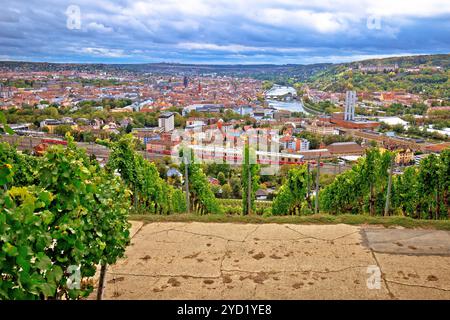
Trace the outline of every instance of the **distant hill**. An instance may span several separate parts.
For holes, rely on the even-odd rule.
[[[360,64],[365,65],[389,65],[398,64],[402,68],[406,68],[415,66],[419,65],[438,66],[445,68],[450,68],[450,54],[436,54],[434,55],[421,55],[407,56],[393,57],[377,59],[372,59],[355,62],[349,63],[347,65],[355,66]]]
[[[25,62],[16,62],[10,61],[0,62],[0,70],[35,71],[61,71],[66,70],[89,71],[128,72],[138,75],[153,74],[168,75],[172,74],[194,76],[199,75],[212,74],[242,77],[250,77],[262,80],[267,80],[281,84],[292,84],[296,82],[302,82],[307,83],[311,86],[319,89],[342,92],[348,89],[354,89],[360,91],[371,90],[369,91],[404,89],[414,93],[421,93],[427,96],[450,98],[449,74],[450,64],[450,54],[438,54],[434,55],[406,56],[364,60],[349,63],[329,64],[329,63],[305,65],[296,64],[280,65],[263,64],[259,65],[213,65],[164,63],[142,64],[84,64]],[[399,69],[393,73],[385,72],[370,73],[361,71],[359,67],[378,66],[388,66],[390,65],[398,65]],[[404,69],[422,66],[422,70],[417,73],[407,73]],[[432,69],[440,66],[440,70]]]
[[[373,59],[349,63],[337,64],[331,66],[325,70],[318,72],[307,79],[308,84],[312,87],[323,90],[341,92],[350,89],[361,91],[408,90],[408,92],[421,94],[426,97],[441,98],[449,100],[450,96],[450,54],[442,54],[438,55],[409,56],[401,57],[395,57],[380,59]],[[397,65],[399,69],[374,72],[366,71],[365,67],[378,66],[394,66]],[[412,71],[408,69],[421,67],[417,70]]]
[[[270,65],[266,64],[260,65],[207,65],[185,64],[162,63],[148,64],[82,64],[27,62],[4,61],[6,62],[0,62],[0,70],[33,71],[63,71],[67,70],[84,71],[103,71],[118,72],[122,71],[140,74],[152,73],[153,74],[170,74],[193,75],[215,74],[242,77],[252,77],[264,80],[279,80],[283,78],[293,78],[297,81],[303,81],[320,71],[327,70],[332,64],[292,65]]]

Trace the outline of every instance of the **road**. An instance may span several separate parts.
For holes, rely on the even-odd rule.
[[[127,257],[108,269],[105,299],[112,299],[278,299],[450,299],[450,233],[443,231],[388,229],[380,227],[363,227],[344,225],[290,225],[268,224],[263,225],[214,223],[153,223],[145,225],[133,221],[132,243],[127,250]]]

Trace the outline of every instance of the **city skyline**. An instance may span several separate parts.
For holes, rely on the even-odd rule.
[[[0,14],[0,60],[19,61],[76,63],[157,63],[161,62],[191,64],[293,64],[338,63],[396,56],[446,53],[450,52],[450,42],[448,36],[450,29],[450,5],[447,1],[435,0],[424,3],[420,1],[334,1],[314,1],[310,2],[284,0],[274,1],[214,1],[188,0],[181,3],[169,0],[160,2],[152,1],[62,1],[44,0],[35,5],[32,1],[8,1]]]

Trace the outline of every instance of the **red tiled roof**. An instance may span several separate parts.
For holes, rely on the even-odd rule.
[[[450,143],[443,143],[439,144],[436,144],[428,146],[425,147],[426,150],[431,152],[435,152],[439,153],[443,151],[448,148],[450,148]]]

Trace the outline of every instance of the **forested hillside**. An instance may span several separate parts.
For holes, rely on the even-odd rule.
[[[311,77],[308,82],[312,87],[323,90],[340,92],[350,89],[354,89],[358,91],[374,91],[397,90],[404,89],[411,93],[422,94],[426,97],[433,98],[446,98],[450,97],[450,55],[429,55],[427,56],[411,56],[369,60],[344,64],[335,65],[324,71],[318,73]],[[394,71],[374,72],[368,72],[361,68],[372,66],[393,66],[398,64],[398,68]],[[412,71],[413,68],[418,70]]]

